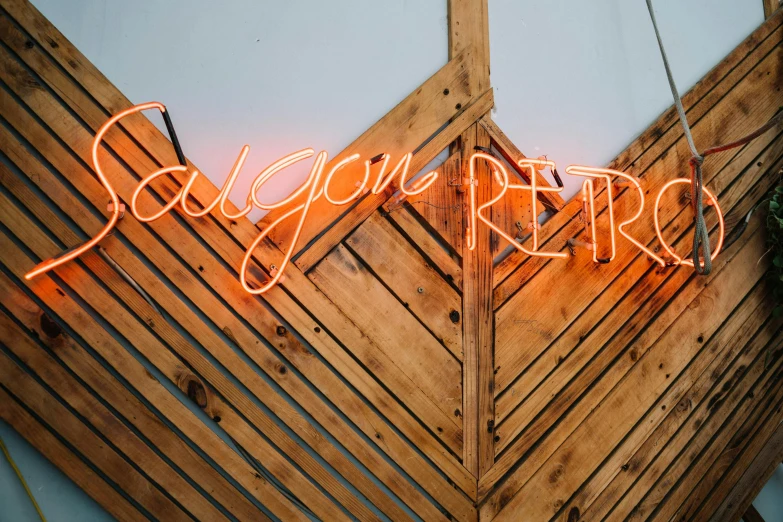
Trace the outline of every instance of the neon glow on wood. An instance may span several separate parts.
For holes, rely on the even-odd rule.
[[[242,287],[251,294],[262,294],[278,284],[294,252],[312,203],[322,197],[332,204],[338,206],[351,203],[371,190],[375,195],[385,190],[398,178],[394,186],[404,196],[414,196],[427,190],[439,177],[435,170],[408,183],[412,153],[404,154],[391,171],[386,174],[391,158],[388,154],[365,160],[364,177],[355,184],[356,190],[341,199],[330,192],[330,184],[341,169],[359,160],[361,155],[355,154],[337,162],[324,177],[324,171],[328,158],[327,151],[317,153],[309,148],[294,152],[274,162],[256,176],[247,195],[245,207],[236,213],[229,212],[225,204],[251,149],[244,145],[221,190],[213,201],[200,210],[193,210],[188,204],[188,196],[200,172],[193,169],[180,191],[158,211],[150,215],[143,215],[138,206],[138,197],[152,181],[164,175],[188,173],[188,167],[181,165],[166,166],[148,175],[137,186],[132,195],[130,207],[132,215],[141,222],[150,222],[160,218],[179,204],[186,215],[195,218],[206,216],[217,208],[227,219],[238,219],[247,215],[254,207],[264,210],[271,210],[287,206],[306,193],[304,201],[294,206],[262,230],[247,249],[239,273]],[[644,193],[638,180],[625,173],[608,169],[571,165],[566,168],[567,174],[586,178],[582,187],[585,216],[589,215],[590,245],[595,263],[609,263],[616,255],[615,230],[661,266],[693,265],[692,261],[681,258],[665,241],[660,227],[659,208],[663,194],[675,184],[691,184],[689,179],[677,178],[664,185],[657,195],[653,217],[656,234],[672,261],[667,262],[630,235],[624,228],[638,220],[644,210]],[[473,251],[476,245],[476,232],[479,221],[497,233],[517,249],[530,256],[564,259],[567,253],[539,251],[538,225],[532,223],[532,250],[528,249],[491,221],[483,212],[503,199],[508,190],[529,190],[531,194],[532,215],[537,216],[538,192],[561,192],[563,187],[540,187],[537,183],[538,172],[548,168],[554,173],[556,165],[551,160],[522,158],[518,162],[519,167],[530,170],[530,185],[511,183],[505,164],[494,155],[476,151],[469,160],[469,207],[467,245]],[[98,160],[98,151],[104,136],[112,126],[128,115],[152,109],[165,113],[166,107],[156,101],[132,107],[113,116],[97,132],[92,145],[92,158],[94,170],[110,198],[111,217],[101,231],[85,243],[57,257],[43,261],[25,275],[26,280],[38,276],[76,258],[95,246],[113,229],[120,217],[121,207],[118,195],[103,171]],[[280,266],[270,272],[271,278],[260,288],[248,283],[246,275],[253,251],[279,223],[298,215],[298,223]],[[292,165],[316,155],[306,180],[288,196],[274,203],[262,203],[258,195],[265,183]],[[607,186],[610,257],[598,257],[600,241],[596,227],[595,204],[595,180],[603,180]],[[620,178],[623,183],[634,187],[640,196],[635,215],[615,227],[613,178]],[[476,167],[478,160],[489,163],[495,181],[501,188],[494,197],[480,206],[476,203]],[[725,224],[716,197],[705,188],[705,192],[718,216],[720,239],[711,257],[715,258],[722,248]],[[381,164],[372,189],[367,189],[374,161]]]

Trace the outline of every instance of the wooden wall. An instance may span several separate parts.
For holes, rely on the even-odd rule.
[[[237,268],[259,229],[247,219],[229,220],[217,213],[193,220],[176,211],[146,225],[127,215],[99,248],[45,276],[26,282],[21,276],[37,262],[93,236],[105,223],[106,195],[91,169],[90,142],[106,118],[131,104],[26,0],[0,1],[0,416],[118,519],[457,520],[736,519],[772,460],[780,458],[782,320],[771,317],[763,218],[754,214],[745,233],[718,257],[710,277],[697,277],[689,268],[660,268],[626,241],[619,241],[616,260],[598,266],[584,249],[562,262],[501,253],[505,246],[484,227],[474,251],[465,250],[465,196],[453,186],[476,146],[489,147],[512,160],[522,155],[489,117],[488,48],[471,44],[482,23],[452,35],[452,58],[446,66],[341,154],[416,151],[413,162],[419,170],[447,146],[452,150],[435,188],[398,205],[391,192],[364,197],[351,211],[318,205],[283,284],[258,299],[241,290]],[[783,18],[779,11],[689,92],[684,101],[697,143],[703,147],[740,137],[766,122],[783,105]],[[776,128],[744,147],[708,158],[704,181],[717,196],[731,230],[780,177],[783,128]],[[651,248],[658,248],[650,218],[656,193],[667,180],[686,174],[688,150],[674,112],[670,109],[610,165],[642,179],[649,210],[628,231]],[[128,202],[141,176],[177,161],[169,141],[144,117],[129,117],[107,134],[100,158],[122,200]],[[567,251],[566,240],[583,234],[580,199],[566,203],[551,195],[540,202],[555,214],[541,229],[542,250]],[[682,190],[673,189],[660,212],[665,235],[680,252],[689,251],[691,214]],[[255,251],[250,274],[260,282],[288,245],[284,226]],[[520,195],[493,209],[493,220],[513,234],[531,219],[531,202]],[[140,201],[145,213],[158,208],[181,188],[181,179],[159,178]],[[486,2],[451,2],[451,19],[486,19]],[[204,206],[218,190],[202,177],[192,196]],[[626,190],[614,200],[618,216],[632,210],[637,195]],[[479,168],[479,200],[491,198],[489,170]],[[598,195],[599,226],[606,220],[606,193]]]

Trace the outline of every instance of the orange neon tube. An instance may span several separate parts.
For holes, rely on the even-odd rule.
[[[132,195],[130,208],[133,215],[138,221],[147,223],[158,219],[171,210],[181,199],[182,190],[180,190],[174,198],[165,205],[157,212],[149,216],[142,216],[137,206],[137,201],[140,194],[151,182],[159,177],[170,173],[179,172],[187,172],[187,167],[178,165],[161,168],[144,178],[137,186]]]
[[[330,171],[326,177],[324,183],[323,192],[325,199],[334,205],[339,206],[346,204],[355,199],[360,195],[366,186],[370,176],[370,164],[369,160],[365,162],[365,172],[363,180],[358,186],[357,190],[348,195],[345,199],[340,200],[332,198],[329,194],[329,187],[332,179],[336,172],[347,165],[359,159],[360,155],[358,154],[354,154],[337,163]]]
[[[480,206],[475,210],[475,214],[471,213],[473,215],[497,233],[516,248],[522,252],[532,256],[554,258],[566,258],[566,253],[548,252],[541,252],[537,251],[537,241],[534,246],[534,250],[530,251],[523,247],[518,241],[496,225],[482,214],[482,211],[490,207],[500,201],[505,195],[506,191],[510,188],[525,188],[525,185],[509,185],[509,176],[504,164],[499,160],[493,156],[482,152],[476,152],[471,156],[470,165],[470,175],[471,179],[475,179],[475,160],[482,159],[490,163],[496,169],[493,174],[496,180],[500,179],[501,189],[495,197]],[[468,246],[472,251],[475,247],[475,221],[472,221],[471,226],[472,232],[469,239],[473,242]],[[475,208],[475,191],[471,199],[471,207]],[[474,189],[475,184],[471,183],[471,188]],[[535,196],[535,191],[530,192]]]
[[[110,197],[112,206],[112,213],[108,222],[97,235],[85,243],[57,257],[46,260],[38,264],[23,277],[28,280],[32,279],[78,257],[95,246],[111,231],[118,221],[120,212],[120,204],[118,196],[102,169],[98,159],[98,152],[101,141],[110,128],[121,119],[131,114],[150,109],[158,109],[162,113],[167,110],[163,104],[156,102],[150,102],[131,107],[113,116],[100,128],[93,141],[92,148],[92,161],[95,172]]]
[[[163,168],[151,174],[143,179],[134,191],[131,203],[131,211],[135,218],[142,222],[150,222],[158,219],[171,210],[179,202],[184,213],[191,217],[202,217],[208,214],[218,205],[222,214],[229,219],[237,219],[245,216],[253,209],[249,196],[247,206],[236,214],[232,214],[227,211],[225,206],[229,194],[249,153],[249,146],[244,145],[223,187],[213,202],[200,211],[192,211],[187,204],[187,199],[197,178],[200,174],[198,170],[193,171],[188,180],[173,200],[168,203],[158,212],[150,216],[142,216],[137,206],[137,201],[141,191],[145,188],[155,179],[165,174],[177,172],[186,172],[186,167],[180,165]]]
[[[317,189],[327,160],[327,153],[323,151],[317,155],[308,178],[303,185],[310,187],[308,196],[304,203],[298,205],[281,216],[263,230],[248,248],[243,259],[240,270],[240,281],[244,289],[251,294],[258,295],[265,293],[278,283],[293,254],[312,203],[319,198],[323,191]],[[291,242],[282,262],[270,280],[263,287],[256,289],[252,288],[247,281],[246,274],[253,252],[269,233],[284,220],[292,216],[300,210],[301,214]]]
[[[693,260],[685,260],[676,254],[673,248],[669,246],[663,237],[659,219],[659,207],[662,196],[668,188],[676,184],[692,184],[691,179],[681,178],[677,178],[670,181],[663,186],[659,192],[656,200],[654,212],[654,226],[659,240],[664,248],[675,260],[675,265],[684,265],[694,267]],[[717,246],[710,257],[713,261],[721,251],[724,242],[725,226],[723,214],[719,206],[717,199],[706,187],[701,187],[705,194],[709,197],[712,204],[716,211],[719,222],[719,240]]]
[[[249,145],[244,145],[221,191],[219,198],[219,207],[221,212],[227,219],[234,220],[238,219],[247,215],[253,209],[251,198],[247,197],[247,203],[244,209],[235,214],[230,214],[226,209],[226,203],[229,193],[245,162],[250,149]]]
[[[272,177],[280,171],[293,164],[313,156],[315,150],[308,148],[290,154],[276,161],[259,174],[251,185],[250,198],[255,205],[260,209],[265,210],[272,210],[286,205],[293,201],[308,188],[309,178],[299,187],[285,198],[275,203],[269,204],[262,203],[258,198],[257,194],[263,185]]]
[[[225,188],[226,185],[210,204],[206,206],[200,211],[194,211],[190,210],[187,203],[187,199],[198,176],[201,175],[200,171],[194,170],[186,183],[180,192],[180,200],[182,209],[185,214],[191,217],[196,218],[202,217],[208,214],[218,205],[221,200],[221,196]]]
[[[537,196],[539,192],[551,192],[558,193],[562,191],[564,187],[538,187],[537,180],[538,174],[537,170],[542,170],[548,167],[551,171],[555,171],[555,162],[548,160],[538,158],[534,159],[530,158],[524,158],[518,161],[518,165],[522,168],[529,168],[531,172],[530,179],[530,185],[515,184],[508,187],[514,189],[527,190],[531,190],[532,228],[532,235],[533,251],[530,255],[541,257],[567,258],[566,253],[542,253],[538,252],[539,241],[538,228],[538,206]]]
[[[216,206],[220,205],[220,211],[227,219],[237,219],[248,214],[254,204],[260,208],[268,210],[284,205],[300,195],[307,187],[306,183],[284,199],[273,204],[264,204],[259,201],[256,194],[267,180],[278,172],[294,163],[312,156],[314,152],[312,149],[306,149],[288,155],[276,161],[259,174],[254,181],[249,195],[247,199],[247,206],[236,214],[230,214],[226,209],[226,203],[229,194],[234,185],[249,152],[249,146],[244,145],[223,187],[214,201],[200,211],[192,211],[187,204],[187,199],[200,172],[195,170],[181,191],[181,207],[188,216],[196,218],[205,216],[213,210]]]
[[[412,153],[408,153],[403,156],[395,167],[388,175],[384,177],[385,170],[389,160],[389,154],[384,154],[383,164],[375,184],[372,191],[375,195],[386,189],[395,177],[399,174],[399,189],[405,196],[414,196],[420,194],[432,185],[438,177],[437,171],[432,171],[424,175],[415,182],[412,190],[406,189],[406,179],[409,172],[410,163],[412,158]]]
[[[592,179],[585,179],[582,185],[582,195],[584,208],[589,208],[590,216],[590,220],[591,240],[593,256],[593,261],[599,263],[598,255],[597,228],[595,225],[596,218],[594,196],[594,183]],[[611,224],[610,223],[611,237],[611,255],[607,261],[613,260],[616,254],[615,241],[613,229],[613,211],[610,207],[609,212]],[[612,196],[610,192],[608,201],[612,202]]]
[[[592,179],[603,179],[607,186],[608,209],[610,221],[611,254],[610,261],[615,258],[616,252],[616,244],[614,222],[613,193],[614,189],[611,176],[616,176],[622,178],[632,184],[636,189],[639,199],[639,204],[634,216],[618,225],[617,229],[621,235],[654,260],[661,266],[666,266],[665,261],[625,231],[625,227],[633,223],[642,215],[645,205],[644,191],[637,179],[625,173],[610,169],[589,167],[577,165],[571,165],[566,168],[566,174],[592,178],[584,181],[589,182],[590,186],[588,190],[591,213],[591,226],[593,243],[596,244],[597,240],[596,235],[594,201],[594,187]],[[593,260],[598,263],[597,246],[593,250]],[[585,193],[583,184],[583,198]]]

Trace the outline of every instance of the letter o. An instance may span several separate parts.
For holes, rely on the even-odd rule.
[[[678,265],[685,265],[693,267],[694,265],[693,260],[684,260],[674,252],[673,248],[670,247],[663,237],[659,221],[659,209],[661,198],[668,188],[676,184],[691,184],[691,180],[686,178],[676,178],[665,184],[660,190],[656,199],[654,210],[654,223],[657,237],[667,252],[676,259]],[[706,187],[702,187],[703,192],[710,198],[717,213],[719,222],[719,240],[717,246],[711,254],[711,259],[714,260],[720,252],[724,243],[725,225],[723,215],[718,203],[717,199]]]

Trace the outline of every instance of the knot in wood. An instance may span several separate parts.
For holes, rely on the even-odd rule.
[[[62,328],[55,322],[45,313],[40,316],[40,323],[41,329],[46,336],[50,338],[56,338],[62,334]]]

